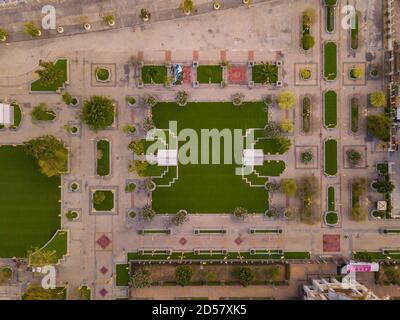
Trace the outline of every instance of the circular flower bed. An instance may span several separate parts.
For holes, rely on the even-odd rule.
[[[128,96],[126,99],[127,102],[130,107],[132,107],[136,105],[137,99],[136,101],[135,97],[131,96]]]
[[[325,223],[329,226],[334,226],[338,224],[339,218],[337,212],[333,211],[328,211],[330,212],[326,212],[324,217]]]
[[[77,211],[73,211],[71,210],[66,213],[66,218],[70,221],[76,220],[79,216],[78,212]]]
[[[301,79],[306,80],[307,80],[311,79],[312,73],[310,69],[304,68],[300,70],[300,75]]]
[[[74,192],[78,191],[80,187],[78,183],[74,182],[70,184],[70,191]]]
[[[78,106],[79,102],[79,99],[77,97],[73,97],[72,96],[70,105],[75,107]]]
[[[111,72],[109,68],[96,68],[95,75],[96,73],[96,80],[99,82],[109,82],[111,79]]]
[[[72,126],[69,128],[69,132],[72,134],[76,134],[80,131],[79,130],[77,126]]]
[[[132,210],[133,211],[129,211],[128,213],[128,217],[132,219],[135,219],[137,215],[137,213],[136,212]]]
[[[351,79],[360,79],[362,74],[362,71],[358,68],[351,68],[349,74]]]
[[[373,210],[371,213],[372,218],[377,219],[381,219],[385,217],[385,212],[383,211],[377,210]]]

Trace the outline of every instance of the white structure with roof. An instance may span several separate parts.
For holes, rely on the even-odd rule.
[[[9,104],[0,103],[0,125],[13,125],[13,109],[11,105]]]
[[[159,149],[156,157],[157,165],[160,166],[177,166],[178,164],[178,150],[174,149]]]
[[[243,152],[242,164],[246,166],[252,166],[259,165],[263,165],[264,159],[264,154],[262,149],[244,149]]]

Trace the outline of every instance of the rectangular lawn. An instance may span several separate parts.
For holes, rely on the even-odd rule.
[[[329,176],[335,176],[337,173],[338,168],[337,151],[337,141],[333,139],[329,139],[324,142],[325,149],[325,173]]]
[[[332,81],[336,79],[337,75],[337,48],[336,43],[332,42],[326,42],[324,45],[324,76],[325,80]]]
[[[97,174],[100,176],[106,176],[110,174],[110,142],[106,140],[101,140],[97,141]]]
[[[337,123],[337,95],[335,91],[331,90],[324,92],[324,124],[326,128],[331,129],[336,127]]]
[[[142,79],[144,84],[164,84],[167,79],[167,69],[165,66],[159,65],[146,65],[148,66],[143,66],[142,71]]]
[[[240,176],[235,174],[235,169],[240,167],[235,164],[189,164],[185,165],[179,164],[178,169],[179,179],[170,187],[158,187],[152,193],[152,201],[153,209],[158,213],[175,213],[181,209],[185,209],[190,213],[231,213],[235,207],[246,207],[250,212],[263,213],[268,207],[268,196],[265,188],[255,187],[250,187]],[[190,103],[184,107],[179,107],[174,103],[160,103],[153,108],[153,119],[157,128],[163,129],[168,128],[170,120],[177,120],[178,131],[185,128],[190,128],[199,133],[201,129],[241,129],[243,134],[245,129],[252,128],[263,128],[267,120],[263,102],[245,103],[239,108],[228,102],[209,102],[207,103]],[[221,139],[221,148],[223,148],[223,139]]]
[[[197,69],[197,81],[201,84],[220,84],[222,81],[222,67],[219,65],[200,65]]]
[[[16,256],[19,257],[25,257],[28,250],[34,248],[39,248],[46,244],[60,227],[60,205],[59,201],[61,197],[60,187],[61,181],[60,177],[56,177],[48,178],[40,172],[35,159],[31,156],[27,156],[23,150],[22,146],[15,147],[6,145],[0,146],[0,203],[1,207],[0,214],[0,257],[3,258]]]

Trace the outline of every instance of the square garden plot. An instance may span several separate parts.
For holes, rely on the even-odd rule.
[[[241,166],[234,164],[209,164],[178,164],[178,167],[169,167],[174,174],[172,175],[179,177],[168,187],[164,180],[162,188],[156,181],[158,186],[152,193],[152,207],[158,213],[175,213],[181,209],[185,209],[190,213],[231,213],[237,207],[244,207],[253,213],[263,213],[268,207],[268,193],[263,187],[250,187],[241,176],[235,174],[235,169]],[[199,137],[201,129],[240,129],[244,135],[246,129],[255,128],[263,128],[267,121],[267,116],[264,110],[265,106],[260,102],[245,103],[239,108],[228,102],[204,102],[200,103],[189,103],[184,107],[179,107],[174,103],[160,103],[152,109],[154,123],[158,129],[168,129],[170,120],[176,120],[178,132],[183,129],[188,128],[195,130]],[[201,139],[199,138],[199,156],[201,149]],[[224,144],[221,138],[221,152]],[[186,141],[180,141],[181,147]],[[275,167],[272,171],[276,172]]]
[[[0,256],[2,258],[17,256],[18,257],[25,257],[28,250],[32,248],[39,248],[48,242],[60,227],[60,203],[61,193],[60,189],[61,181],[60,177],[56,177],[48,178],[39,171],[36,160],[32,157],[26,155],[21,146],[14,147],[9,145],[1,145],[0,150]]]
[[[105,189],[97,189],[95,188],[91,190],[91,212],[94,213],[115,213],[116,209],[117,192],[115,188]]]
[[[197,69],[197,81],[201,84],[219,84],[221,83],[223,79],[222,68],[220,65],[200,65]]]

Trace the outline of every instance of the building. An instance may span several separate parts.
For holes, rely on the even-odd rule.
[[[306,300],[382,300],[377,296],[373,292],[363,285],[359,283],[355,280],[348,282],[345,281],[341,282],[334,278],[328,279],[320,278],[322,279],[313,279],[311,285],[303,285],[303,299]]]

